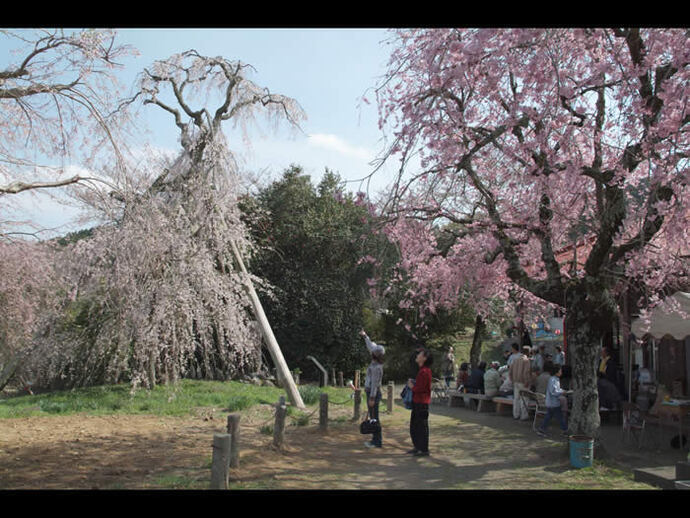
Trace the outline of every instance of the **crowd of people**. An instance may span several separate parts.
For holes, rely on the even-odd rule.
[[[473,369],[468,362],[461,363],[456,379],[456,389],[468,393],[478,393],[493,397],[498,396],[516,399],[513,405],[513,418],[523,420],[528,420],[528,411],[523,399],[518,396],[521,391],[530,391],[545,395],[547,412],[544,423],[538,433],[542,433],[552,418],[557,418],[565,431],[568,411],[568,395],[572,392],[561,387],[562,381],[566,388],[569,383],[569,369],[565,364],[565,356],[561,346],[555,346],[555,354],[547,354],[545,345],[521,347],[514,341],[509,350],[503,352],[504,366],[495,360],[488,364],[482,361]],[[600,410],[618,410],[624,395],[621,389],[621,375],[608,347],[603,347],[601,354],[601,359],[597,374],[597,382]]]
[[[533,347],[512,342],[510,350],[504,351],[504,365],[497,361],[480,361],[473,369],[468,362],[462,362],[456,377],[454,349],[450,346],[443,356],[440,369],[442,378],[449,388],[455,377],[456,389],[463,392],[513,398],[513,417],[517,420],[529,420],[528,409],[520,393],[526,391],[543,394],[545,398],[546,414],[536,433],[544,436],[551,420],[557,419],[563,434],[567,434],[568,396],[572,391],[568,390],[569,378],[562,346],[556,345],[554,354],[547,353],[544,345]],[[429,456],[429,435],[428,420],[432,381],[431,367],[433,358],[429,350],[419,347],[411,357],[411,372],[407,385],[412,394],[410,432],[413,448],[407,452],[416,456]],[[597,375],[600,407],[604,409],[617,409],[622,399],[620,388],[620,375],[609,348],[603,347]],[[371,341],[365,332],[360,331],[373,360],[368,367],[365,383],[369,419],[379,420],[378,408],[381,397],[381,383],[383,376],[384,347]],[[365,445],[370,448],[382,446],[382,434],[380,426]]]

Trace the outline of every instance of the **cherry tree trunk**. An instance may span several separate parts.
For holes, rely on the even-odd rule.
[[[565,323],[568,342],[568,352],[572,375],[573,405],[569,413],[569,434],[585,435],[598,439],[600,427],[599,406],[597,383],[597,370],[601,347],[601,339],[607,327],[613,320],[613,312],[597,297],[578,289],[573,294],[569,294],[569,302],[566,309]]]
[[[482,342],[485,328],[486,328],[486,324],[480,315],[476,315],[475,328],[474,332],[472,345],[470,351],[470,362],[473,369],[478,365],[480,359]]]
[[[19,364],[19,357],[18,355],[11,358],[5,365],[0,373],[0,390],[4,389],[4,388],[11,379],[16,371]]]

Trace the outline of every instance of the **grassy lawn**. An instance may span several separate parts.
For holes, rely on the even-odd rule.
[[[152,390],[141,389],[131,394],[130,385],[121,385],[99,386],[33,395],[23,395],[0,399],[0,418],[17,418],[38,416],[83,414],[92,415],[144,414],[167,416],[179,416],[188,415],[200,408],[215,408],[231,412],[243,410],[257,404],[274,404],[285,392],[282,388],[256,386],[233,381],[226,382],[194,380],[183,380],[176,385],[158,386]],[[324,389],[305,385],[300,388],[306,405],[318,402],[318,394]],[[347,397],[349,390],[328,387],[324,390],[336,401]]]
[[[5,420],[4,429],[0,428],[6,444],[0,449],[0,477],[13,475],[9,487],[40,487],[33,467],[39,458],[45,478],[62,478],[60,488],[87,487],[96,478],[101,488],[207,489],[209,484],[211,435],[225,429],[223,421],[202,418],[209,412],[242,411],[242,469],[231,476],[231,489],[351,489],[356,488],[507,489],[650,489],[646,484],[635,483],[631,472],[598,460],[588,469],[572,469],[564,453],[564,443],[537,439],[511,420],[436,406],[430,418],[434,456],[417,460],[403,453],[409,448],[409,412],[399,406],[389,415],[382,406],[386,448],[373,457],[365,447],[356,422],[351,422],[350,390],[303,385],[299,389],[308,408],[305,412],[288,406],[289,419],[287,434],[288,450],[281,453],[271,450],[272,407],[285,390],[233,382],[184,380],[175,386],[160,386],[151,391],[142,390],[132,393],[127,385],[93,387],[46,394],[0,398],[0,418]],[[322,389],[330,396],[328,433],[318,431],[318,399]],[[12,418],[36,417],[30,420],[10,425]],[[51,429],[50,440],[44,438],[46,429]],[[69,470],[64,469],[66,461],[72,464]]]
[[[606,462],[594,460],[592,468],[574,469],[563,472],[559,480],[558,479],[551,489],[561,489],[565,490],[574,489],[655,489],[644,483],[635,482],[633,478],[633,473],[629,471],[624,471],[614,467],[609,466]]]

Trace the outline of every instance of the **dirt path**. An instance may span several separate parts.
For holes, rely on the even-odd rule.
[[[409,412],[398,406],[392,415],[382,414],[384,449],[368,450],[362,445],[366,437],[359,434],[357,424],[345,421],[349,409],[335,409],[332,416],[341,420],[331,424],[327,433],[320,432],[315,424],[303,427],[290,426],[287,431],[285,452],[276,452],[270,446],[273,437],[259,432],[260,425],[270,420],[270,407],[256,407],[241,414],[241,468],[231,473],[232,488],[305,489],[446,489],[452,488],[521,489],[566,487],[573,476],[564,442],[536,439],[525,423],[516,423],[507,417],[468,414],[466,410],[432,407],[430,457],[416,459],[404,453],[411,447],[408,431]],[[224,413],[181,418],[146,416],[64,416],[0,420],[0,489],[54,489],[207,488],[210,478],[211,443],[213,434],[225,432]],[[610,487],[646,487],[621,478]],[[603,481],[592,475],[591,486],[586,477],[580,482],[586,487],[601,487]]]

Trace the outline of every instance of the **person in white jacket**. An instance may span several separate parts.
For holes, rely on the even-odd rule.
[[[371,341],[365,331],[361,329],[360,334],[364,339],[366,347],[371,354],[372,360],[367,370],[364,387],[367,397],[367,402],[370,418],[379,420],[379,405],[382,395],[381,388],[383,373],[383,360],[386,348]],[[372,440],[365,442],[365,446],[369,448],[375,447],[379,448],[382,447],[382,434],[380,430],[372,435]]]

